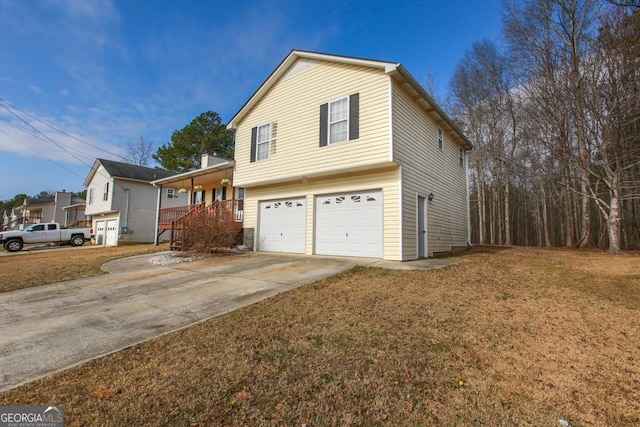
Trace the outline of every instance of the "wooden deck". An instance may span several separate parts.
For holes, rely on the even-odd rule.
[[[206,215],[227,220],[230,218],[241,228],[244,214],[243,205],[244,200],[227,200],[223,201],[216,201],[209,205],[201,204],[196,204],[179,207],[161,209],[160,212],[158,226],[158,236],[166,231],[170,231],[170,248],[174,250],[184,250],[183,235],[183,230],[186,223],[191,219],[202,213],[206,213]]]

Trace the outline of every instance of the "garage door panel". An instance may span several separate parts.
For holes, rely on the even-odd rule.
[[[315,250],[317,254],[330,255],[369,257],[382,258],[383,239],[382,228],[382,192],[377,190],[372,192],[358,192],[316,197],[316,246]]]
[[[95,234],[96,244],[99,245],[103,245],[105,242],[105,221],[96,221],[95,226],[96,227]]]
[[[290,199],[267,201],[260,202],[260,214],[259,237],[258,247],[260,251],[304,253],[306,244],[305,240],[306,232],[306,198],[299,198],[297,199]]]
[[[108,246],[116,246],[118,239],[117,220],[106,220],[106,237],[105,244]]]

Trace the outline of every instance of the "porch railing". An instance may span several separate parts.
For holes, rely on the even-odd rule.
[[[165,208],[160,210],[159,221],[158,225],[160,230],[168,230],[172,228],[172,223],[175,221],[180,219],[204,206],[203,204],[194,204],[190,205],[170,208]]]
[[[170,208],[161,209],[159,216],[158,231],[159,235],[166,231],[170,231],[170,249],[184,250],[184,229],[186,223],[200,213],[204,212],[208,215],[215,216],[218,218],[232,218],[234,222],[239,223],[243,222],[244,210],[244,200],[226,200],[224,201],[216,201],[209,205],[199,204]]]
[[[228,214],[232,217],[235,222],[243,222],[243,216],[244,210],[243,208],[244,200],[226,200],[222,201],[216,201],[206,207],[208,213],[212,214],[223,213]]]

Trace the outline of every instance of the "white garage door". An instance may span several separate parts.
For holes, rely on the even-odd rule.
[[[357,192],[326,196],[320,196],[316,198],[316,243],[315,254],[383,258],[383,207],[381,191],[370,191],[368,192]]]
[[[95,239],[95,243],[98,245],[104,245],[105,243],[105,221],[96,221]]]
[[[117,244],[117,235],[118,237],[117,228],[117,220],[115,219],[113,220],[107,220],[106,223],[106,240],[105,244],[108,246],[116,246]]]
[[[305,253],[306,206],[306,198],[297,198],[295,199],[288,199],[260,202],[260,213],[258,249],[261,251],[282,252],[299,253]]]

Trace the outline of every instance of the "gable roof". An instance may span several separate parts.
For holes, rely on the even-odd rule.
[[[149,183],[154,180],[170,176],[174,173],[162,169],[152,168],[116,161],[97,158],[84,184],[85,187],[88,187],[89,183],[97,171],[99,165],[102,165],[112,178],[116,178],[130,180],[147,182]]]
[[[314,60],[334,62],[379,69],[383,71],[398,83],[423,110],[443,128],[453,135],[456,143],[469,151],[474,147],[471,142],[458,127],[438,105],[435,101],[405,68],[399,63],[328,54],[298,50],[292,50],[227,124],[227,129],[235,130],[243,119],[293,65],[297,60],[302,58]]]

